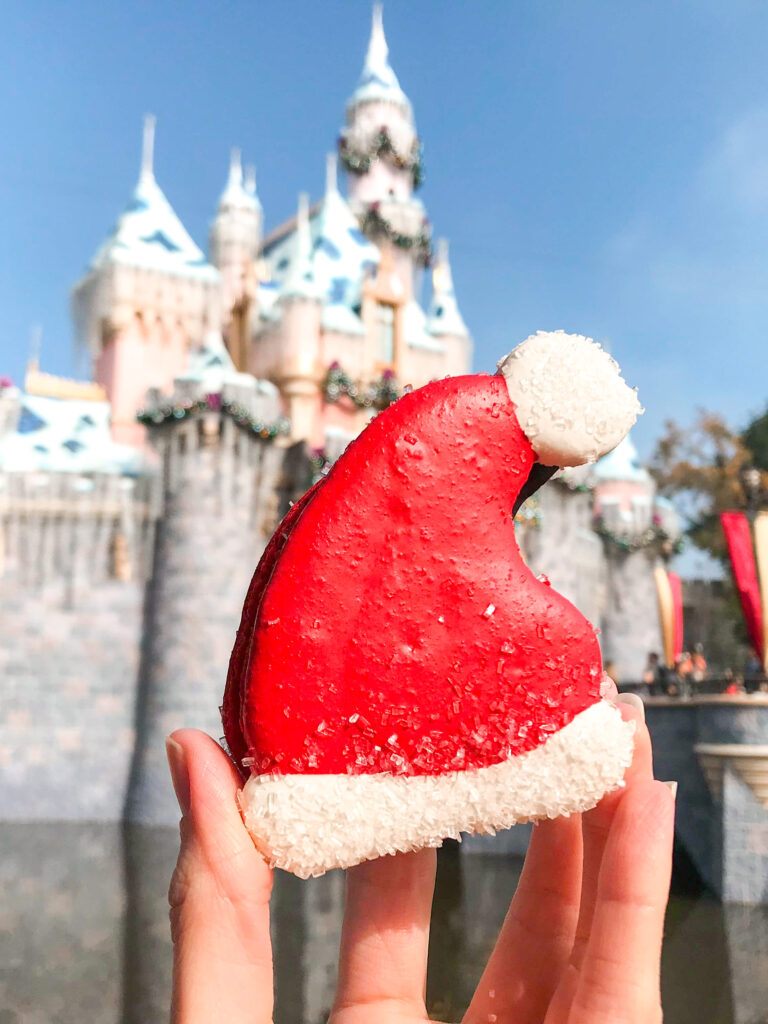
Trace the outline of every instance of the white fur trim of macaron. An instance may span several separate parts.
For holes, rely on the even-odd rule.
[[[446,837],[460,839],[462,833],[491,834],[520,822],[571,814],[592,808],[606,793],[620,786],[633,754],[634,723],[624,721],[618,709],[604,699],[584,710],[538,748],[488,767],[420,776],[383,774],[293,775],[252,775],[238,797],[243,818],[257,848],[271,864],[305,878],[339,867],[344,868],[387,854],[441,846]]]
[[[635,391],[626,384],[615,360],[589,337],[568,334],[561,330],[552,332],[540,331],[526,339],[499,362],[498,370],[503,375],[521,427],[531,443],[539,461],[544,465],[564,467],[592,463],[615,447],[627,434],[642,410]]]

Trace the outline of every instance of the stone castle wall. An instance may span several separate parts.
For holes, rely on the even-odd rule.
[[[642,549],[631,553],[622,551],[605,542],[605,550],[607,589],[605,606],[601,620],[601,643],[604,662],[614,661],[620,682],[636,682],[641,680],[649,653],[654,652],[663,656],[663,649],[656,587],[653,570],[658,556],[652,549]]]
[[[593,495],[591,491],[571,488],[556,480],[544,486],[535,497],[540,515],[540,526],[519,526],[520,544],[527,562],[535,573],[546,575],[554,588],[573,603],[598,629],[604,663],[614,661],[621,681],[640,681],[649,652],[662,650],[657,598],[653,570],[658,555],[650,548],[631,552],[622,551],[600,537],[593,528]]]
[[[595,626],[599,625],[605,602],[606,583],[602,543],[592,528],[592,514],[593,496],[591,492],[574,490],[555,480],[548,483],[535,496],[540,514],[540,526],[518,528],[518,537],[522,531],[521,546],[528,564],[535,573],[546,575],[555,589],[574,604]]]
[[[656,697],[646,702],[646,717],[653,744],[655,774],[659,778],[679,781],[676,816],[676,832],[704,881],[725,901],[748,904],[768,903],[768,801],[766,797],[768,773],[768,700],[761,695],[739,698],[702,696],[685,702]]]
[[[0,674],[4,681],[3,706],[0,712],[0,819],[117,819],[121,814],[134,738],[133,721],[145,585],[151,559],[156,508],[154,481],[109,476],[84,478],[74,474],[7,474],[0,482],[0,535],[3,545],[0,585]]]
[[[265,545],[291,500],[310,482],[292,450],[274,441],[264,440],[237,425],[230,416],[211,411],[151,431],[163,464],[162,515],[158,524],[153,571],[147,594],[147,617],[138,695],[137,742],[127,806],[128,819],[149,823],[169,823],[179,817],[166,766],[164,737],[178,727],[199,727],[219,739],[222,729],[219,713],[229,659],[248,585]],[[259,410],[265,422],[277,415],[276,397],[274,409]]]

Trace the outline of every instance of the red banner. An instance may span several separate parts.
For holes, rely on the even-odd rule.
[[[668,578],[672,597],[673,611],[673,663],[677,662],[682,654],[683,646],[683,630],[684,626],[683,618],[682,586],[680,577],[677,573],[668,572]]]
[[[734,579],[739,596],[750,640],[762,663],[765,657],[765,642],[763,626],[762,605],[749,523],[744,512],[732,511],[721,513],[721,522],[728,548]]]

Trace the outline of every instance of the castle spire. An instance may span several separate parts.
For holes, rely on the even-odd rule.
[[[312,255],[312,247],[309,217],[309,196],[302,192],[299,196],[295,235],[296,239],[294,255],[280,299],[298,298],[318,301],[323,297],[315,279]]]
[[[365,63],[365,69],[371,74],[377,73],[386,75],[391,69],[388,62],[389,51],[383,27],[382,3],[374,3],[372,11],[372,20],[371,33]]]
[[[32,327],[30,334],[29,353],[27,363],[27,374],[33,373],[39,371],[42,334],[42,326],[37,324]]]
[[[143,129],[142,152],[140,180],[141,183],[153,181],[154,177],[153,165],[155,132],[156,118],[151,113],[144,116]]]
[[[227,180],[219,201],[218,208],[220,212],[226,209],[241,210],[255,210],[260,209],[255,187],[255,172],[254,168],[249,168],[244,177],[243,171],[241,150],[234,146],[230,152],[230,165]]]
[[[243,177],[241,151],[238,147],[232,147],[230,154],[230,168],[229,172],[228,185],[235,186],[241,186],[243,181]]]
[[[433,292],[427,325],[428,332],[435,335],[449,335],[462,338],[470,336],[459,309],[455,295],[449,256],[448,240],[443,238],[437,243],[432,280]]]
[[[389,50],[383,28],[382,7],[380,3],[373,4],[371,32],[364,64],[357,86],[347,104],[348,110],[362,103],[379,100],[395,103],[404,108],[410,116],[411,110],[410,102],[403,91],[396,75],[389,62]]]

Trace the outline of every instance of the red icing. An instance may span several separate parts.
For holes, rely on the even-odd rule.
[[[296,502],[282,520],[265,549],[249,586],[230,661],[221,711],[224,733],[231,755],[238,767],[242,768],[242,760],[247,754],[247,746],[243,736],[240,718],[243,686],[247,678],[247,669],[255,639],[253,629],[264,589],[270,579],[279,555],[299,516],[319,485],[320,481]],[[243,770],[243,775],[247,776],[249,772]]]
[[[424,774],[488,765],[536,747],[599,697],[600,653],[592,627],[569,602],[525,568],[515,541],[512,508],[534,462],[533,449],[518,424],[502,378],[471,375],[437,382],[409,394],[376,418],[335,465],[330,474],[291,511],[265,553],[251,585],[230,669],[223,711],[227,737],[234,757],[255,757],[255,771],[292,773],[397,772]]]

